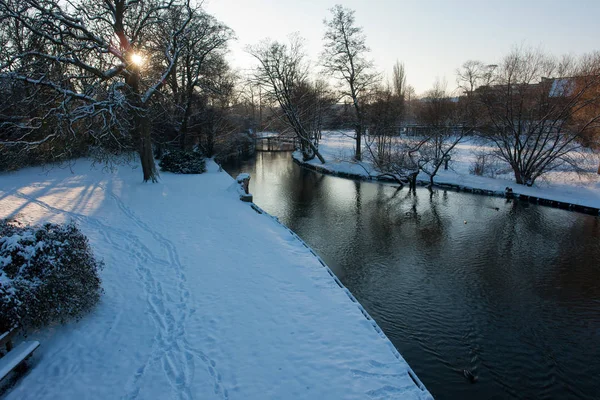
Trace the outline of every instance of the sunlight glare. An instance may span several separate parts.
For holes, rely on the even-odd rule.
[[[142,66],[144,62],[144,60],[142,56],[140,54],[134,53],[131,57],[131,62],[136,65],[138,66]]]

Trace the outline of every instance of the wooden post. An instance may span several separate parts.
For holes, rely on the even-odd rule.
[[[451,158],[449,155],[445,155],[447,156],[444,156],[444,170],[448,170],[448,164]]]
[[[0,335],[0,354],[4,354],[4,350],[1,348],[4,346],[7,353],[11,351],[13,347],[12,340],[13,335],[16,333],[16,329],[12,329]]]
[[[238,192],[240,196],[240,200],[247,202],[253,202],[253,196],[249,192],[249,187],[250,175],[246,173],[242,173],[237,176],[236,180],[239,185]]]

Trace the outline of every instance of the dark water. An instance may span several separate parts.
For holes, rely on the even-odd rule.
[[[241,171],[251,173],[250,188],[256,203],[270,213],[277,216],[316,250],[374,318],[436,399],[498,399],[515,398],[534,399],[600,398],[600,218],[562,210],[470,194],[420,189],[415,196],[390,186],[325,176],[300,168],[292,162],[288,153],[259,153],[256,159],[226,169],[233,175]],[[460,372],[467,367],[479,378],[476,384],[470,384]]]

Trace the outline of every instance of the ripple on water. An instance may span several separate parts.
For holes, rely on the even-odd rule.
[[[251,190],[258,205],[281,220],[314,248],[378,323],[436,399],[573,398],[597,398],[600,388],[600,218],[567,211],[472,194],[419,189],[412,195],[389,186],[325,176],[302,169],[292,162],[288,153],[260,153],[260,169],[279,173],[257,173],[254,161],[226,168],[232,175],[242,171],[252,173]],[[470,384],[463,374],[466,368],[479,378],[476,384]]]

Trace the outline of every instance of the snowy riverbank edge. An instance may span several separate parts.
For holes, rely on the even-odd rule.
[[[32,367],[6,395],[6,399],[103,398],[311,399],[315,398],[348,399],[429,399],[433,398],[380,328],[319,257],[296,234],[254,204],[240,201],[235,181],[210,161],[205,174],[186,176],[163,173],[159,184],[141,184],[138,171],[122,165],[114,173],[91,168],[88,160],[79,160],[70,170],[30,168],[0,176],[0,218],[17,216],[26,223],[75,221],[88,237],[96,255],[106,262],[102,275],[105,294],[97,308],[82,320],[32,333],[29,338],[41,341],[41,347],[32,360]]]
[[[331,277],[338,287],[347,295],[351,302],[355,304],[361,313],[373,328],[377,334],[385,340],[393,355],[402,363],[408,364],[379,326],[350,291],[350,290],[346,288],[330,268],[314,250],[291,229],[284,224],[276,217],[269,214],[254,203],[251,203],[251,207],[257,212],[270,218],[285,229],[289,231],[292,236],[294,236],[297,241],[309,251],[322,266]],[[410,367],[408,367],[407,371],[410,377],[415,383],[419,389],[425,392],[429,395],[425,386]]]
[[[529,188],[523,185],[509,184],[505,187],[512,188],[512,194],[508,196],[505,190],[495,190],[486,185],[479,186],[465,183],[454,182],[450,179],[441,180],[437,177],[434,181],[434,187],[483,195],[508,198],[513,198],[532,203],[579,212],[592,215],[600,215],[600,206],[590,205],[590,201],[584,198],[580,199],[575,198],[563,199],[557,199],[562,196],[553,196],[542,189],[536,188]],[[302,167],[321,173],[348,179],[377,182],[396,183],[396,181],[388,177],[381,177],[368,174],[366,170],[357,171],[358,164],[347,162],[338,162],[321,164],[318,160],[303,161],[301,152],[297,151],[292,153],[292,158],[294,162]],[[420,187],[429,185],[429,181],[417,177],[417,183]],[[500,186],[506,182],[499,182]]]

